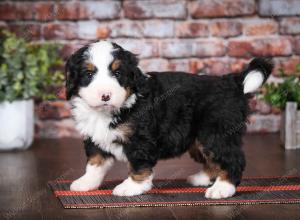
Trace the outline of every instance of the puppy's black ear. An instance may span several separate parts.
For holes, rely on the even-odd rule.
[[[126,59],[129,65],[130,64],[132,66],[137,66],[139,61],[136,54],[134,54],[129,51],[126,50],[124,51]]]
[[[77,51],[72,55],[70,57],[67,61],[66,64],[65,73],[66,71],[66,99],[69,100],[72,96],[76,94],[78,90],[79,77],[81,69],[81,65],[83,64],[84,60],[84,54],[86,50],[88,47],[86,46],[84,47],[83,47]]]
[[[68,100],[76,93],[77,87],[78,78],[78,74],[77,70],[76,65],[74,62],[74,55],[72,55],[67,61],[65,70],[66,72],[66,99]]]

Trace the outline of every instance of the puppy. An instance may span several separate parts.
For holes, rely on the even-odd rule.
[[[84,137],[85,150],[88,158],[85,174],[71,184],[70,189],[74,191],[85,191],[96,190],[101,184],[106,173],[112,166],[115,160],[125,161],[129,164],[130,170],[129,177],[113,189],[113,194],[119,196],[131,196],[143,194],[151,189],[153,177],[153,168],[158,160],[177,157],[188,151],[194,160],[203,164],[203,169],[188,178],[188,182],[194,186],[210,186],[205,193],[205,198],[218,199],[232,197],[236,191],[236,187],[240,182],[245,165],[245,158],[241,149],[242,143],[242,137],[246,129],[246,122],[249,111],[248,100],[255,91],[266,81],[272,70],[273,65],[269,60],[261,58],[253,59],[245,70],[240,73],[217,76],[196,75],[180,72],[152,72],[145,74],[138,68],[138,60],[135,55],[116,44],[106,41],[100,41],[88,45],[80,49],[69,58],[66,65],[67,78],[66,83],[66,97],[71,100],[77,128]]]

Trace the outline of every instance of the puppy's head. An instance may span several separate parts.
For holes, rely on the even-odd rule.
[[[137,67],[138,61],[135,55],[130,52],[125,50],[118,45],[107,41],[100,41],[83,47],[74,53],[68,60],[66,66],[67,77],[66,78],[66,96],[68,100],[74,96],[78,96],[81,98],[91,107],[99,110],[110,111],[116,110],[122,107],[131,105],[135,102],[136,94],[135,95],[139,82],[145,77]]]

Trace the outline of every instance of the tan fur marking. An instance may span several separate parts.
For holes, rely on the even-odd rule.
[[[95,66],[91,63],[86,63],[86,67],[88,71],[94,71],[95,70]]]
[[[129,122],[125,122],[125,123],[120,124],[117,126],[117,130],[119,130],[123,135],[121,139],[123,140],[121,141],[127,142],[129,138],[133,133],[133,127]]]
[[[192,158],[197,162],[201,163],[205,163],[206,161],[206,157],[204,153],[203,152],[203,145],[197,140],[196,140],[193,145],[189,148],[189,153]]]
[[[105,161],[105,157],[104,159],[100,154],[96,154],[92,156],[91,155],[88,159],[88,163],[91,165],[95,165],[98,166],[102,165]]]
[[[146,169],[136,172],[131,171],[130,176],[134,181],[138,182],[142,182],[148,178],[152,173],[152,170],[150,169]]]
[[[213,155],[212,153],[209,155],[204,154],[203,149],[203,145],[197,140],[196,140],[189,150],[190,156],[197,162],[203,163],[203,171],[212,179],[216,179],[214,178],[220,177],[221,180],[228,180],[228,182],[230,182],[228,179],[228,175],[227,171],[221,169],[219,165],[213,162]]]
[[[121,63],[121,60],[114,60],[111,66],[112,71],[114,71],[118,69]]]
[[[132,93],[132,91],[128,86],[126,89],[126,100],[129,98]]]

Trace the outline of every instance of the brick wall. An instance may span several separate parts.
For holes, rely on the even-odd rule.
[[[275,76],[280,68],[293,71],[296,64],[300,62],[300,7],[300,0],[161,0],[133,0],[115,1],[111,0],[89,1],[0,1],[0,27],[12,30],[27,39],[34,41],[56,41],[65,45],[61,55],[65,58],[77,48],[92,40],[109,38],[120,44],[125,48],[138,54],[141,59],[140,66],[144,71],[155,70],[159,71],[168,70],[181,70],[196,73],[200,72],[214,75],[218,75],[232,71],[239,71],[246,62],[253,56],[273,56],[276,63]],[[36,106],[37,119],[36,120],[37,136],[49,137],[77,136],[74,126],[74,122],[70,117],[69,104],[63,100],[63,92],[59,91],[57,101],[43,103]],[[259,100],[255,99],[250,102],[255,113],[250,119],[249,131],[278,131],[280,117],[278,112]]]

